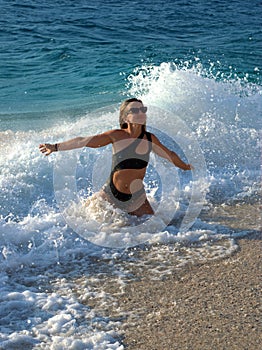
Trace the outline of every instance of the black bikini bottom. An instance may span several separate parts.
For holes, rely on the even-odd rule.
[[[142,188],[138,191],[134,193],[130,194],[121,192],[116,188],[112,180],[113,179],[109,179],[105,185],[103,187],[104,192],[105,192],[110,199],[110,201],[118,207],[129,212],[133,211],[137,209],[145,202],[146,198],[146,194],[144,188]]]

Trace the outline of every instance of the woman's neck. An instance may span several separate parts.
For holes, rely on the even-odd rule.
[[[128,126],[127,131],[130,135],[130,136],[135,138],[139,136],[141,134],[142,130],[142,125],[140,124],[130,124],[129,122]]]

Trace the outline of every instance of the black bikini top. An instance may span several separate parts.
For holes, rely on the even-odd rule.
[[[152,139],[150,133],[143,130],[139,137],[128,146],[122,150],[118,152],[113,154],[112,159],[112,173],[113,173],[119,170],[128,169],[141,169],[145,168],[148,164],[149,160],[149,156],[152,149]],[[146,135],[148,141],[148,149],[146,153],[142,154],[137,153],[136,150],[144,135]]]

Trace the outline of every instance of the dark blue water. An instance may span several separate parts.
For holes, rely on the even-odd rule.
[[[0,26],[0,128],[7,129],[6,121],[15,119],[14,128],[21,128],[26,118],[38,118],[45,113],[69,110],[70,115],[77,115],[86,109],[91,109],[121,101],[128,92],[126,85],[126,79],[136,68],[146,64],[159,66],[162,62],[172,62],[181,66],[192,65],[200,61],[204,68],[208,70],[212,64],[212,74],[229,78],[236,76],[246,81],[261,85],[262,39],[262,6],[260,0],[249,2],[243,0],[223,1],[182,1],[110,1],[55,1],[46,0],[24,1],[0,0],[1,11]],[[20,114],[27,113],[27,117]]]

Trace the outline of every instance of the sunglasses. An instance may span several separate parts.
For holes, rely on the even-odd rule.
[[[143,107],[136,108],[138,107],[136,107],[130,108],[128,112],[126,113],[129,114],[138,114],[140,110],[142,113],[146,113],[147,111],[147,107],[143,106]]]

